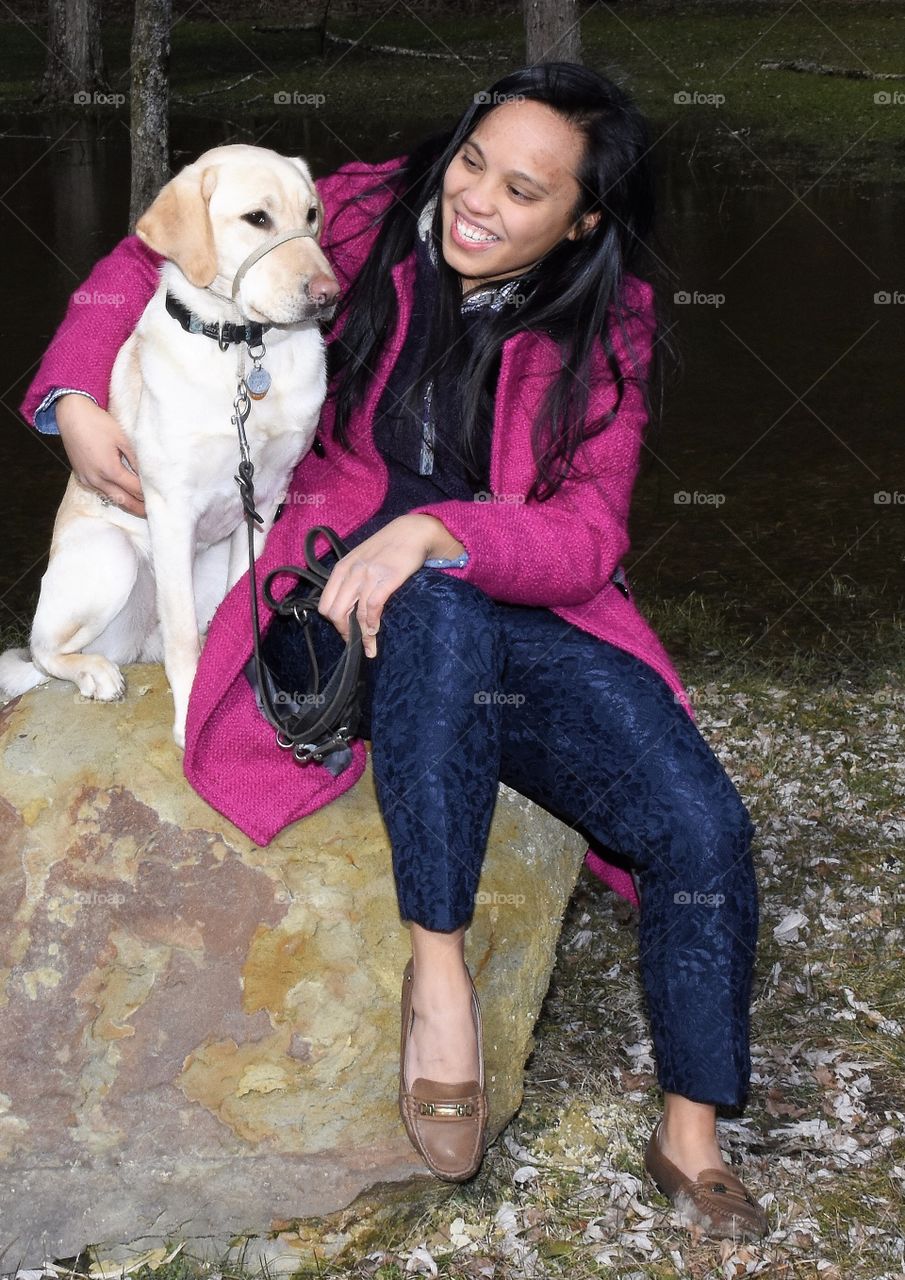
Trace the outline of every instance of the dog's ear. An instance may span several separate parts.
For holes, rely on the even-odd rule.
[[[290,162],[298,168],[302,176],[314,192],[314,182],[309,168],[306,162],[300,157],[286,157]]]
[[[136,224],[136,235],[157,252],[175,263],[191,283],[200,288],[208,288],[217,274],[217,259],[209,213],[209,202],[217,181],[217,169],[211,165],[201,170],[190,164],[166,184]]]
[[[325,212],[323,203],[319,196],[309,168],[305,160],[300,157],[285,157],[298,169],[308,185],[313,199],[316,205],[318,213],[316,239],[320,243],[324,227]]]

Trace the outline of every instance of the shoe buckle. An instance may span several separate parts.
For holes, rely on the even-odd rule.
[[[418,1108],[420,1115],[440,1115],[464,1117],[472,1115],[474,1110],[473,1105],[469,1103],[444,1103],[420,1102]]]

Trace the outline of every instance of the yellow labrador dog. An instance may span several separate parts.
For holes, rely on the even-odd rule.
[[[246,430],[253,463],[256,505],[265,522],[255,535],[258,554],[295,464],[311,445],[325,393],[325,352],[318,321],[332,315],[339,287],[318,242],[324,213],[305,162],[251,145],[228,145],[207,151],[170,181],[139,220],[135,233],[165,258],[158,287],[134,331],[119,352],[112,372],[109,408],[135,446],[147,514],[146,520],[103,502],[72,476],[59,510],[30,640],[30,653],[12,650],[0,657],[0,688],[18,694],[50,677],[73,681],[84,696],[108,701],[123,695],[122,663],[163,660],[175,702],[174,739],[183,746],[187,705],[203,635],[219,602],[247,567],[247,533],[235,475],[240,455],[233,406],[237,385],[237,344],[223,339],[250,331],[219,328],[251,322],[266,326],[258,387],[271,378],[263,398],[252,400]],[[247,265],[253,251],[290,230],[309,232],[287,239]],[[231,300],[234,277],[246,265],[236,297],[242,312]]]

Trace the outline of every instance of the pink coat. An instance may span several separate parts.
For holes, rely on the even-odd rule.
[[[689,715],[693,713],[682,683],[661,642],[636,607],[610,580],[629,547],[627,521],[646,417],[639,389],[627,377],[621,411],[608,427],[585,445],[577,460],[591,478],[567,482],[546,503],[522,502],[534,478],[530,435],[535,409],[560,365],[558,348],[546,335],[522,331],[507,341],[503,350],[497,390],[490,467],[490,488],[498,501],[447,501],[416,508],[439,518],[470,553],[466,567],[441,570],[471,582],[498,601],[545,607],[582,629],[640,658],[664,679]],[[334,799],[357,781],[366,766],[364,742],[353,743],[353,763],[336,779],[319,764],[299,765],[275,746],[273,731],[260,716],[243,671],[251,651],[248,585],[244,576],[219,607],[206,640],[190,702],[184,768],[192,787],[253,840],[266,845],[284,827]],[[412,253],[391,271],[400,321],[349,433],[356,452],[346,453],[332,440],[333,405],[326,404],[319,432],[326,456],[309,452],[296,468],[282,518],[274,525],[259,563],[258,586],[270,568],[298,559],[305,531],[315,523],[332,526],[342,538],[380,508],[389,477],[371,436],[375,409],[402,345],[411,312],[415,267]],[[131,331],[157,285],[160,257],[129,236],[98,264],[71,302],[20,409],[29,422],[42,399],[55,386],[86,389],[106,408],[111,367],[119,347]],[[379,166],[349,165],[316,184],[326,209],[325,249],[342,285],[358,272],[376,232],[367,225],[384,198],[340,209],[342,202],[397,166],[398,159]],[[646,318],[628,325],[641,377],[647,371],[653,322],[651,285],[628,275],[625,299]],[[590,389],[589,413],[596,416],[611,407],[617,395],[601,352]],[[587,851],[591,868],[626,897],[636,899],[630,877]],[[624,373],[634,367],[615,325],[612,339]],[[329,549],[321,537],[318,552]]]

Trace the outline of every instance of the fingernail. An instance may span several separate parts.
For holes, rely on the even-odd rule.
[[[373,636],[377,634],[378,630],[378,626],[369,626],[367,629],[367,634]]]

